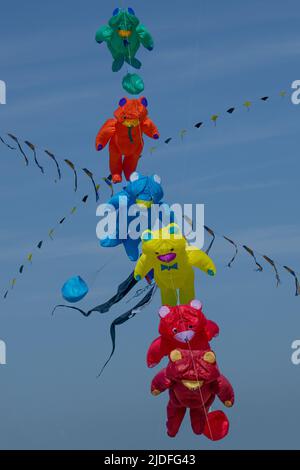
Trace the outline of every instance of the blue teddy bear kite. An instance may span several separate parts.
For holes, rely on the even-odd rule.
[[[164,194],[160,177],[156,175],[148,176],[144,176],[135,171],[130,177],[130,181],[126,187],[111,198],[107,203],[114,207],[117,212],[116,232],[111,236],[106,237],[100,240],[101,247],[114,247],[123,244],[127,255],[131,261],[137,261],[139,257],[139,246],[141,239],[134,239],[127,235],[126,239],[120,237],[119,228],[121,204],[126,202],[127,207],[127,228],[136,217],[128,215],[130,208],[134,205],[138,205],[147,210],[145,215],[148,219],[148,228],[151,228],[149,224],[156,222],[150,218],[152,204],[156,204],[160,208],[159,215],[159,219],[162,223],[165,216],[168,224],[174,222],[174,214],[170,210],[169,206],[162,201]]]

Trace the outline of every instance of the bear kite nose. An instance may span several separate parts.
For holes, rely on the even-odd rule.
[[[190,330],[185,330],[187,331],[180,332],[175,335],[175,339],[181,342],[185,343],[189,341],[193,338],[194,334],[195,334],[194,331]]]

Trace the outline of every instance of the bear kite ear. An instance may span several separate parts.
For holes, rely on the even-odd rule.
[[[128,8],[127,10],[129,14],[135,16],[135,10],[134,12],[133,8],[129,7]]]
[[[202,308],[202,304],[200,300],[195,299],[190,302],[190,306],[196,309],[197,310],[201,310]]]
[[[115,8],[112,14],[113,16],[117,16],[119,14],[120,10],[119,8]]]
[[[148,229],[143,232],[141,237],[142,241],[146,242],[151,240],[153,239],[153,235],[151,230]]]
[[[170,359],[173,363],[174,362],[178,361],[182,359],[182,355],[180,351],[175,349],[176,350],[171,351],[170,355]]]
[[[154,176],[153,174],[153,179],[155,183],[160,184],[161,184],[161,177],[155,174]]]
[[[119,106],[124,107],[127,102],[127,100],[124,96],[119,102]]]
[[[169,234],[179,234],[180,232],[179,227],[178,225],[174,223],[175,224],[170,224],[168,228]]]
[[[160,308],[158,313],[160,317],[161,318],[165,318],[171,311],[169,307],[167,306],[163,306],[161,307]]]
[[[130,182],[134,182],[138,180],[139,180],[140,176],[138,172],[133,172],[130,176]]]
[[[144,107],[147,107],[148,106],[148,102],[146,98],[147,97],[142,97],[139,99],[141,103]]]

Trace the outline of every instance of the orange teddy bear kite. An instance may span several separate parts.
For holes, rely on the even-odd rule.
[[[144,96],[138,99],[132,99],[122,98],[119,103],[119,107],[114,113],[115,118],[107,120],[98,133],[96,139],[96,149],[99,151],[103,149],[109,141],[110,164],[110,169],[113,183],[117,183],[122,181],[122,170],[127,180],[129,180],[131,174],[135,171],[144,146],[143,135],[144,134],[153,139],[159,139],[159,134],[158,129],[148,116],[147,105],[147,100]]]

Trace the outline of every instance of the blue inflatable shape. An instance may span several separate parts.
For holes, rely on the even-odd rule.
[[[84,298],[87,294],[89,290],[89,289],[85,281],[79,276],[75,276],[66,281],[61,290],[63,298],[67,301],[71,303],[75,303],[79,301]]]

